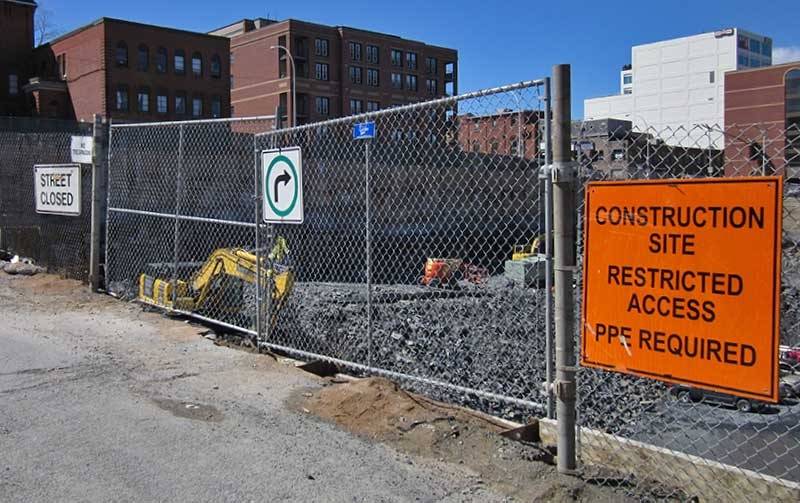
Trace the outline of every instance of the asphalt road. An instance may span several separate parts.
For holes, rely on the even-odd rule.
[[[372,444],[286,406],[284,399],[299,388],[320,386],[316,378],[264,356],[219,347],[197,335],[198,328],[101,296],[92,296],[83,289],[65,289],[57,282],[18,280],[0,277],[0,501],[502,501],[507,498],[495,493],[473,475],[455,465],[411,457],[378,444]]]

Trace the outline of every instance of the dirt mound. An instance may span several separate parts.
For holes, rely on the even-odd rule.
[[[346,429],[371,438],[383,440],[397,439],[421,426],[426,425],[429,429],[438,422],[469,421],[474,420],[456,409],[445,409],[406,392],[394,383],[382,378],[369,378],[328,387],[322,390],[305,406],[316,414],[334,421]],[[487,423],[487,427],[496,433],[500,433],[500,428]]]
[[[496,420],[460,407],[450,406],[406,392],[394,383],[382,378],[369,378],[328,386],[314,392],[300,393],[292,400],[297,408],[332,422],[353,433],[394,446],[407,453],[458,465],[476,474],[478,484],[485,483],[519,501],[618,501],[639,500],[641,495],[630,495],[608,487],[598,487],[578,478],[559,475],[553,465],[553,453],[539,444],[514,442],[498,435],[504,429]]]
[[[85,293],[88,287],[79,281],[67,279],[63,279],[56,275],[48,274],[39,274],[35,276],[25,276],[9,277],[9,280],[13,280],[15,287],[44,294],[67,294],[77,292]]]

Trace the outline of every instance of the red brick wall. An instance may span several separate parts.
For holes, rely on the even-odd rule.
[[[293,20],[289,20],[235,37],[232,41],[234,86],[232,97],[234,115],[240,117],[275,113],[281,93],[287,93],[288,117],[292,116],[291,89],[291,78],[279,79],[279,54],[271,46],[277,45],[280,37],[285,35],[287,44],[294,55],[296,37],[306,37],[308,78],[298,78],[296,84],[297,94],[307,94],[306,113],[298,116],[299,121],[314,122],[350,114],[350,98],[362,100],[364,112],[368,101],[378,101],[382,109],[397,104],[406,104],[433,98],[427,93],[426,78],[437,78],[439,95],[443,95],[445,84],[445,63],[457,61],[457,52],[391,36],[347,28],[336,28]],[[412,51],[417,53],[417,71],[408,70],[407,65],[398,70],[391,66],[391,49],[401,49],[404,53]],[[411,73],[418,76],[418,88],[416,92],[391,89],[391,74],[393,70],[404,75]],[[326,96],[330,99],[329,116],[316,114],[315,100],[316,96]],[[378,66],[366,62],[366,45],[377,45],[380,49]],[[315,55],[315,38],[323,38],[329,40],[329,55],[325,57]],[[329,64],[329,81],[315,80],[315,68],[317,62]],[[362,60],[356,63],[350,59],[349,41],[359,42],[362,46]],[[351,84],[349,73],[351,64],[362,68],[362,85]],[[438,58],[437,75],[428,76],[425,65],[427,55]],[[367,86],[367,71],[371,67],[379,70],[379,87]],[[298,68],[302,60],[297,59]]]
[[[107,19],[56,40],[48,50],[38,56],[38,69],[49,79],[59,79],[57,63],[59,55],[66,55],[67,65],[66,82],[75,119],[90,121],[95,113],[101,114],[118,121],[137,122],[191,119],[191,100],[195,95],[203,99],[203,118],[211,118],[211,97],[219,96],[221,103],[221,117],[230,117],[230,72],[229,39],[170,29]],[[116,111],[116,90],[121,84],[128,89],[128,111]],[[167,73],[155,72],[158,47],[166,47],[168,55]],[[150,88],[149,112],[138,111],[137,94],[140,88]],[[128,67],[118,65],[115,56],[116,47],[121,40],[128,46]],[[179,75],[174,72],[174,54],[179,48],[185,52],[185,75]],[[148,47],[149,61],[147,71],[138,70],[138,49],[141,43]],[[193,75],[191,59],[194,52],[200,52],[203,60],[203,76],[198,78]],[[187,97],[186,114],[175,114],[175,96],[177,92],[185,92]],[[157,113],[156,96],[162,92],[168,99],[168,114]],[[220,56],[221,74],[219,78],[211,78],[211,57],[216,54]],[[42,71],[42,62],[46,68]]]
[[[785,132],[786,122],[784,77],[787,72],[794,68],[800,68],[800,64],[795,65],[782,65],[727,73],[725,77],[725,127],[726,131],[725,150],[725,172],[727,176],[741,176],[762,172],[762,165],[766,165],[765,174],[783,173],[785,166]],[[758,149],[762,145],[765,156],[757,155],[752,157],[754,143]]]
[[[191,99],[196,96],[203,99],[203,118],[211,118],[211,98],[217,95],[221,101],[221,117],[230,117],[230,70],[229,39],[201,34],[123,22],[107,21],[105,33],[105,56],[107,92],[105,103],[106,110],[113,119],[134,122],[191,119],[197,118],[191,115]],[[129,105],[128,113],[115,110],[116,89],[118,85],[124,85],[128,87]],[[137,105],[137,91],[142,87],[150,88],[150,101],[149,112],[139,112]],[[117,66],[115,52],[118,42],[125,41],[128,47],[128,67]],[[157,48],[166,47],[168,54],[167,73],[156,73]],[[146,71],[137,70],[139,44],[147,45],[149,53],[149,65]],[[187,97],[187,113],[183,115],[176,114],[174,107],[175,95],[177,91],[185,92]],[[175,50],[183,49],[185,56],[185,73],[181,76],[174,71],[174,60]],[[157,114],[156,97],[160,89],[168,96],[168,114]],[[192,71],[192,54],[199,51],[203,62],[203,76],[195,77]],[[221,74],[219,78],[212,78],[210,72],[212,55],[218,55],[221,62]]]
[[[87,121],[91,121],[94,114],[101,114],[106,115],[105,101],[106,89],[104,58],[104,29],[102,23],[88,28],[73,35],[56,41],[50,45],[50,54],[41,54],[40,61],[47,60],[48,72],[47,79],[60,79],[57,59],[62,56],[66,58],[66,82],[68,86],[72,112],[75,117],[63,117]]]
[[[519,113],[512,113],[491,115],[475,117],[467,115],[459,116],[459,143],[464,151],[495,155],[509,155],[516,156],[518,151],[513,144],[521,135],[524,142],[523,156],[528,159],[534,159],[538,154],[539,148],[538,125],[538,112],[528,112],[521,113],[522,120],[521,128],[518,128]],[[495,152],[493,145],[497,146]]]

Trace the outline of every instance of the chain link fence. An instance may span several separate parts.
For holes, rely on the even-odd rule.
[[[0,126],[0,248],[21,256],[31,258],[38,264],[53,272],[72,278],[87,281],[89,272],[92,166],[88,164],[81,165],[81,193],[82,207],[80,216],[66,216],[38,214],[35,210],[34,166],[42,164],[71,164],[71,136],[92,136],[92,124],[32,118],[1,118]]]
[[[551,382],[547,291],[545,287],[545,187],[538,173],[548,160],[546,123],[548,79],[276,131],[272,118],[115,126],[111,127],[106,288],[116,296],[153,304],[250,334],[259,345],[304,359],[328,361],[352,372],[387,376],[428,395],[515,420],[548,415],[544,383]],[[657,381],[590,369],[579,370],[579,450],[583,477],[590,484],[613,485],[633,498],[683,500],[699,495],[705,499],[738,500],[745,494],[761,494],[775,500],[786,494],[768,488],[800,488],[800,405],[790,389],[794,373],[786,366],[783,403],[750,414],[706,402],[678,401],[668,386]],[[794,199],[800,196],[792,174],[798,165],[797,132],[774,126],[714,127],[636,132],[626,121],[575,122],[572,134],[581,179],[578,202],[580,228],[584,186],[591,180],[742,176],[789,172],[785,189],[782,345],[798,346],[798,250],[800,211]],[[303,225],[262,224],[262,152],[301,147],[305,218]],[[353,140],[354,125],[374,121],[378,135],[372,140]]]
[[[303,358],[330,361],[353,371],[387,375],[437,396],[517,419],[544,409],[540,384],[545,381],[544,292],[532,287],[544,279],[544,264],[513,275],[504,274],[515,245],[527,249],[543,231],[539,169],[545,158],[541,124],[544,108],[544,81],[535,81],[283,130],[274,130],[272,119],[112,126],[109,191],[107,288],[115,295],[131,299],[144,296],[158,305],[194,296],[194,300],[169,304],[170,308],[258,335],[261,344]],[[306,221],[301,225],[255,225],[262,204],[254,195],[262,150],[301,147]],[[274,295],[272,269],[290,270],[294,280],[286,297]],[[353,141],[353,125],[374,120],[378,134],[373,140]],[[187,289],[162,302],[153,299],[154,291],[171,283]],[[288,245],[288,257],[273,260],[270,254],[283,241]],[[236,264],[240,272],[222,271],[226,264]]]
[[[800,284],[800,216],[798,180],[793,177],[800,165],[800,137],[794,128],[763,124],[740,126],[699,125],[691,128],[632,130],[629,121],[608,120],[573,123],[574,156],[578,163],[580,178],[577,205],[582,217],[586,183],[598,180],[688,178],[785,174],[781,327],[781,404],[746,413],[735,408],[735,401],[723,396],[705,395],[652,380],[581,367],[578,377],[579,452],[583,461],[582,470],[596,483],[620,487],[634,495],[655,481],[660,483],[659,499],[685,500],[698,495],[703,499],[737,501],[755,494],[775,501],[800,492],[800,366],[785,349],[800,345],[798,295]],[[579,268],[582,255],[582,222],[579,222]],[[612,476],[606,472],[611,465],[617,468]],[[580,283],[576,300],[580,310]],[[744,246],[758,246],[758,243],[740,243]]]

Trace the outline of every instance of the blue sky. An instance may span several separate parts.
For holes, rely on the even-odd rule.
[[[511,0],[496,3],[475,0],[331,1],[310,0],[290,2],[268,2],[256,0],[234,0],[226,2],[203,0],[40,0],[52,14],[53,23],[60,32],[66,32],[102,16],[113,17],[204,32],[246,17],[294,18],[334,25],[345,25],[380,31],[457,49],[459,53],[459,91],[466,91],[545,76],[556,63],[571,63],[573,75],[573,117],[581,117],[583,98],[618,93],[619,68],[630,60],[630,46],[734,26],[772,37],[778,54],[800,61],[800,0],[693,0],[628,1],[614,0],[572,1],[568,0],[535,1]]]

